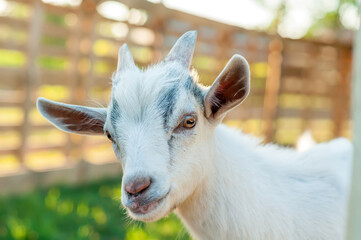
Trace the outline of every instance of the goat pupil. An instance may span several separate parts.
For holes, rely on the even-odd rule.
[[[189,116],[187,116],[184,120],[183,126],[187,128],[192,128],[195,124],[195,119],[193,117]]]
[[[112,138],[109,132],[106,133],[108,139],[112,141]]]

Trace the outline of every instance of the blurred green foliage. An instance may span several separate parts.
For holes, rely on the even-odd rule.
[[[45,20],[46,22],[54,24],[60,26],[66,26],[66,23],[64,15],[57,15],[49,13],[46,13],[45,16]]]
[[[24,65],[26,60],[26,58],[24,54],[22,52],[14,50],[10,50],[0,49],[0,67],[20,67]]]
[[[348,5],[357,6],[357,0],[339,0],[335,1],[330,2],[336,2],[337,7],[334,9],[328,9],[323,6],[321,1],[313,1],[320,4],[317,5],[311,10],[318,13],[315,18],[311,19],[312,23],[303,37],[307,39],[312,39],[316,38],[324,30],[328,30],[335,31],[345,29],[345,27],[341,22],[342,14],[341,7]],[[278,1],[277,7],[273,9],[275,13],[275,16],[272,22],[268,27],[268,31],[273,33],[277,32],[278,25],[283,21],[289,10],[288,6],[292,2],[297,2],[290,0],[282,0]],[[262,0],[258,0],[256,1],[266,6],[271,3],[271,5],[275,3],[274,1]],[[322,13],[325,9],[327,11],[323,14],[320,14],[321,11]],[[310,3],[306,1],[304,4],[306,5]]]
[[[114,180],[107,180],[96,183],[76,187],[60,186],[44,190],[40,190],[21,196],[17,196],[0,198],[0,239],[57,239],[61,240],[82,239],[122,239],[131,240],[180,239],[191,239],[177,217],[173,214],[169,217],[153,223],[143,223],[132,221],[127,217],[125,211],[120,205],[120,192],[121,182],[119,178]]]
[[[64,37],[57,37],[46,35],[44,35],[41,40],[43,45],[48,46],[52,46],[64,48],[66,47],[67,39]]]
[[[69,63],[68,59],[64,57],[57,57],[45,56],[41,56],[36,60],[38,60],[37,63],[43,68],[49,69],[52,70],[64,70],[68,67]]]

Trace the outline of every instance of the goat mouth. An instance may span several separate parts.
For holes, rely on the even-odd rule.
[[[153,201],[145,205],[136,207],[137,208],[129,208],[130,211],[134,214],[140,215],[144,215],[151,212],[155,209],[165,200],[169,193],[168,191],[166,194],[156,200]]]

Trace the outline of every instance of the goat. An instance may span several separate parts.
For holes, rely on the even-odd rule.
[[[121,200],[131,218],[142,221],[156,221],[174,211],[182,220],[195,239],[308,240],[335,240],[343,239],[352,160],[352,145],[348,140],[340,138],[327,143],[320,144],[305,152],[301,153],[271,144],[262,145],[258,139],[221,124],[226,113],[244,101],[250,90],[250,72],[248,62],[241,55],[234,55],[217,78],[211,87],[203,87],[197,82],[198,76],[190,67],[197,35],[196,31],[191,31],[184,34],[175,44],[165,59],[159,63],[144,70],[137,68],[126,43],[119,50],[117,70],[112,77],[112,92],[108,108],[93,108],[54,102],[43,98],[38,99],[37,106],[42,115],[58,128],[71,133],[94,135],[106,135],[112,143],[113,149],[123,168]]]

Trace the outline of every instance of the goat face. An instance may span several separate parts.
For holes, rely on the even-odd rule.
[[[53,102],[42,98],[38,99],[38,107],[41,113],[53,124],[64,131],[85,134],[105,134],[112,142],[114,151],[123,168],[122,195],[121,199],[123,204],[133,218],[144,221],[154,221],[166,215],[190,196],[206,177],[208,161],[211,157],[213,149],[213,129],[221,120],[226,112],[243,101],[249,92],[249,72],[247,62],[240,55],[235,55],[227,65],[225,69],[219,76],[211,88],[207,89],[197,84],[197,75],[189,70],[196,38],[196,32],[188,32],[180,38],[164,61],[146,70],[139,70],[135,65],[132,57],[126,45],[122,46],[119,52],[117,72],[113,76],[113,84],[110,104],[107,109],[90,108]]]
[[[178,193],[190,190],[180,186],[189,182],[193,176],[200,175],[194,171],[202,166],[197,161],[202,150],[198,144],[204,142],[202,128],[206,124],[203,112],[204,91],[195,84],[193,78],[189,73],[188,69],[181,69],[175,63],[163,63],[144,72],[137,70],[130,72],[119,73],[114,76],[115,83],[104,129],[108,132],[112,139],[115,153],[122,163],[123,173],[122,202],[128,209],[130,214],[137,219],[144,220],[153,220],[165,215],[182,200],[176,198]]]

